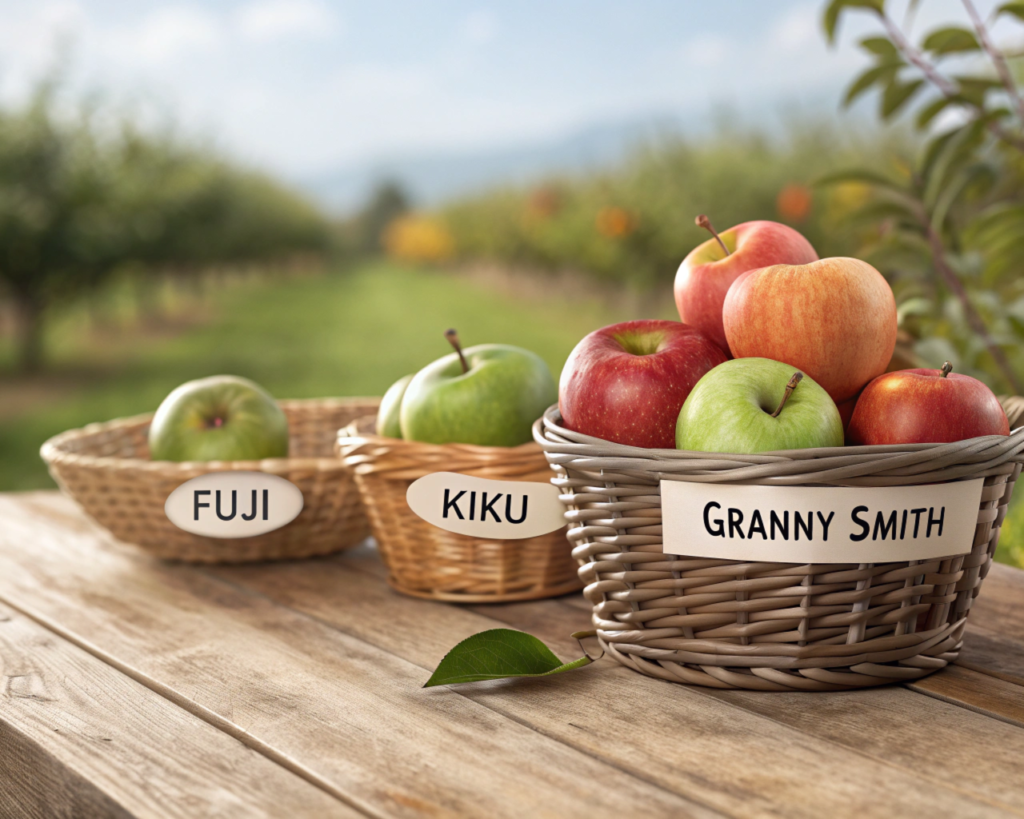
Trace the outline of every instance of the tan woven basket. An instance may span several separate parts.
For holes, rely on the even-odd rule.
[[[610,656],[632,669],[666,680],[714,687],[775,691],[852,689],[920,678],[946,665],[958,656],[970,607],[989,568],[1012,489],[1024,462],[1024,428],[1016,429],[1010,437],[992,436],[950,444],[814,449],[749,456],[643,449],[616,444],[565,430],[554,406],[534,427],[535,438],[545,450],[568,511],[569,531],[600,644]],[[660,480],[766,485],[881,486],[924,484],[980,477],[985,479],[973,549],[968,555],[880,564],[815,564],[743,562],[663,554]],[[1013,428],[1024,415],[1024,399],[1004,400]]]
[[[91,425],[59,434],[44,444],[40,452],[58,486],[80,504],[86,513],[120,540],[138,545],[157,557],[200,563],[243,562],[306,557],[330,553],[358,544],[369,535],[369,528],[351,474],[334,454],[336,432],[356,418],[377,410],[379,398],[349,398],[282,401],[281,406],[289,419],[290,449],[289,458],[252,461],[179,463],[149,460],[147,433],[152,414]],[[174,488],[197,476],[220,471],[261,471],[287,478],[303,492],[304,508],[296,519],[278,530],[249,538],[221,539],[190,534],[174,526],[165,515],[164,504]]]
[[[388,582],[397,590],[416,597],[464,603],[507,602],[551,597],[575,591],[583,587],[564,529],[537,537],[513,540],[487,540],[444,531],[417,516],[407,505],[406,493],[412,482],[433,472],[451,472],[491,479],[545,482],[551,476],[543,452],[535,443],[509,448],[454,444],[434,445],[374,435],[375,419],[365,417],[339,433],[338,449],[353,471],[380,553],[388,569]]]

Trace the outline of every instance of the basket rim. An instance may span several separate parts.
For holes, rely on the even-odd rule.
[[[64,448],[68,442],[111,430],[131,429],[150,423],[155,413],[151,412],[89,424],[58,433],[45,441],[40,448],[40,456],[48,467],[72,466],[85,469],[137,470],[147,472],[193,476],[197,473],[229,471],[253,471],[282,474],[297,468],[313,469],[317,471],[341,471],[345,469],[344,463],[335,455],[318,457],[291,457],[256,460],[221,461],[157,461],[146,459],[88,455],[68,451]],[[369,396],[283,399],[276,401],[283,410],[320,407],[335,408],[379,403],[381,397]]]
[[[376,416],[366,415],[355,419],[337,432],[336,441],[339,447],[354,447],[366,444],[387,445],[396,450],[419,454],[442,454],[457,451],[481,458],[497,458],[503,456],[543,452],[543,447],[535,439],[513,447],[487,446],[452,442],[439,444],[389,437],[361,430],[365,424],[376,421]]]
[[[950,443],[829,447],[769,452],[755,454],[698,452],[672,449],[650,449],[612,442],[572,431],[563,426],[557,405],[553,405],[533,425],[534,440],[544,449],[550,465],[572,466],[589,472],[643,474],[660,479],[706,482],[746,482],[798,485],[819,482],[832,485],[893,485],[920,484],[985,476],[993,469],[1003,473],[1008,462],[1024,464],[1024,426],[1018,427],[1007,436],[983,436]]]

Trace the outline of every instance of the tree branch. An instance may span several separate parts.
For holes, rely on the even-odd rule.
[[[978,14],[972,0],[961,0],[976,30],[980,44],[991,60],[1003,85],[1014,104],[1020,124],[1024,124],[1024,102],[1014,81],[1003,53],[995,47],[989,35],[988,29]]]
[[[959,93],[959,86],[939,72],[936,66],[925,58],[923,54],[911,44],[902,31],[885,12],[877,12],[891,40],[910,63],[916,67],[945,97],[973,109],[977,119],[987,113],[982,106],[961,97]],[[1024,153],[1024,139],[1006,130],[998,121],[989,120],[985,122],[986,128],[999,140],[1021,152]]]
[[[1017,396],[1022,394],[1021,385],[1005,353],[992,338],[983,318],[973,305],[966,290],[956,273],[949,264],[941,237],[933,228],[922,205],[919,209],[919,218],[930,248],[934,265],[962,306],[966,318],[973,331],[982,339],[1004,377]]]

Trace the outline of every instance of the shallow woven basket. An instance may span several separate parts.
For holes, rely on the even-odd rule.
[[[369,527],[350,472],[334,454],[336,432],[356,418],[376,411],[380,398],[350,398],[281,401],[290,424],[290,458],[209,463],[150,461],[147,437],[151,414],[101,423],[59,434],[42,445],[41,455],[61,489],[77,501],[88,515],[122,541],[138,545],[157,557],[200,563],[218,563],[300,558],[325,554],[357,545],[369,535]],[[167,518],[163,508],[169,494],[181,484],[200,475],[223,471],[260,471],[286,478],[302,491],[305,507],[296,519],[280,529],[250,538],[222,539],[194,535],[176,527]]]
[[[447,532],[418,517],[407,505],[406,493],[412,482],[431,473],[450,472],[490,479],[545,482],[551,476],[543,452],[535,442],[512,448],[451,444],[435,445],[374,435],[375,419],[363,418],[338,435],[338,450],[352,469],[381,555],[388,569],[388,582],[398,591],[417,597],[464,603],[508,602],[544,598],[573,592],[583,587],[564,529],[538,537],[509,540],[489,540]]]
[[[772,691],[852,689],[920,678],[947,665],[958,656],[970,607],[989,568],[1012,489],[1024,462],[1024,427],[1008,437],[992,436],[949,444],[813,449],[748,456],[643,449],[616,444],[565,430],[554,407],[534,426],[534,436],[545,450],[568,511],[569,532],[599,641],[606,652],[626,667],[666,680],[715,687]],[[746,562],[671,555],[662,553],[660,480],[766,485],[877,486],[924,484],[981,477],[986,478],[972,552],[954,557],[876,564],[814,564]],[[1003,401],[1013,429],[1024,415],[1024,398]]]

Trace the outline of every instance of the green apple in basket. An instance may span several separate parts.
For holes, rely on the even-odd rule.
[[[287,417],[272,397],[262,388],[250,380],[235,376],[221,375],[188,382],[173,390],[159,406],[149,429],[149,445],[152,459],[170,461],[227,461],[287,457],[289,448],[289,433]]]
[[[818,384],[790,365],[763,358],[742,358],[725,362],[706,373],[694,387],[681,408],[676,429],[676,446],[681,450],[745,454],[816,447],[839,447],[844,443],[843,425],[838,409],[828,393]]]
[[[455,330],[448,330],[445,335],[456,351],[426,366],[410,380],[401,399],[400,424],[403,439],[430,443],[456,443],[507,447],[516,446],[532,440],[532,424],[557,398],[557,386],[549,367],[539,356],[522,348],[500,344],[482,344],[462,350]]]
[[[379,435],[394,438],[402,438],[400,420],[402,402],[407,388],[414,376],[410,374],[403,377],[394,383],[385,393],[380,402],[376,423],[376,430]]]

